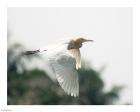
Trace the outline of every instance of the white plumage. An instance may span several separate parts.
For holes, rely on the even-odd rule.
[[[33,54],[41,52],[46,51],[46,54],[47,64],[49,68],[49,70],[54,76],[62,88],[67,94],[75,97],[79,95],[79,85],[77,69],[81,68],[81,57],[79,48],[81,47],[83,42],[89,41],[93,41],[92,40],[88,40],[80,37],[80,38],[73,39],[71,40],[67,43],[58,44],[50,47],[47,47],[32,51],[28,51],[24,54]]]

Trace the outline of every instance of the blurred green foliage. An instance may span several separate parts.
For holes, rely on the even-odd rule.
[[[121,87],[115,86],[109,91],[108,92],[104,92],[104,82],[102,78],[101,77],[101,72],[90,68],[86,69],[84,66],[82,69],[78,70],[79,76],[79,80],[80,88],[79,97],[76,97],[76,98],[66,95],[57,82],[56,83],[54,82],[50,79],[45,71],[36,68],[28,70],[26,64],[27,64],[31,62],[33,58],[37,58],[36,55],[26,56],[24,56],[21,52],[26,50],[20,45],[18,44],[14,44],[9,46],[8,47],[8,55],[7,62],[8,68],[7,72],[8,76],[8,96],[7,101],[8,105],[60,105],[89,105],[102,105],[113,104],[118,100],[119,96],[119,92],[121,89]]]

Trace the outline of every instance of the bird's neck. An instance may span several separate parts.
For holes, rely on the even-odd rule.
[[[71,50],[67,50],[72,54],[76,52],[80,50],[78,49],[69,49]]]
[[[76,58],[78,55],[79,53],[80,55],[80,49],[72,49],[68,50],[71,55]]]
[[[81,59],[80,50],[78,49],[72,49],[70,50],[69,51],[69,52],[72,56],[73,57],[75,58],[76,64],[76,69],[82,68],[81,67]]]

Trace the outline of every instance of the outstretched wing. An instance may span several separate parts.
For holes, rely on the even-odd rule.
[[[60,85],[67,94],[75,97],[79,95],[79,87],[78,74],[76,70],[76,62],[74,58],[70,55],[65,53],[59,53],[61,54],[57,55],[55,59],[53,58],[52,57],[49,61],[52,68]]]
[[[78,74],[76,70],[76,68],[78,68],[77,62],[80,63],[80,57],[77,61],[76,55],[75,57],[72,53],[68,52],[66,52],[65,53],[66,48],[64,43],[62,46],[57,47],[54,49],[53,49],[54,47],[47,47],[36,50],[31,51],[27,51],[23,54],[27,54],[26,55],[39,53],[44,51],[48,51],[47,52],[46,54],[48,55],[46,59],[47,59],[47,63],[49,66],[50,71],[52,71],[50,75],[55,74],[55,76],[60,85],[67,94],[75,97],[79,95],[79,87]],[[64,52],[60,52],[63,51],[64,51]],[[78,55],[80,54],[75,54]]]

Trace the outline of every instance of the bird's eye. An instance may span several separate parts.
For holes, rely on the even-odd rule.
[[[86,40],[82,38],[81,40],[83,41]]]

